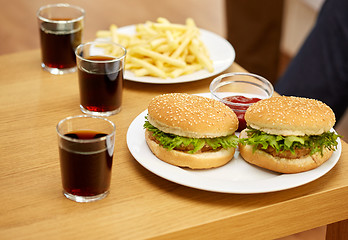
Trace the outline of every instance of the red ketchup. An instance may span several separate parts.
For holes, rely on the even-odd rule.
[[[261,100],[260,98],[250,98],[242,96],[228,96],[230,97],[225,97],[222,99],[226,101],[224,103],[228,106],[234,111],[238,118],[239,122],[239,126],[237,131],[239,131],[239,132],[246,128],[246,122],[244,118],[245,112],[250,105]],[[228,103],[226,102],[230,102],[230,104]]]

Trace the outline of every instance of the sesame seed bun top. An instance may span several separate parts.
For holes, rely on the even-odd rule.
[[[273,97],[259,101],[248,108],[245,115],[245,119],[248,125],[254,129],[258,129],[270,134],[281,135],[294,135],[298,136],[309,135],[319,135],[330,130],[335,125],[335,116],[331,108],[322,102],[317,100],[298,97],[293,97],[281,96],[279,97]]]
[[[211,138],[233,134],[238,129],[238,120],[234,112],[224,104],[217,100],[195,95],[193,95],[182,93],[172,93],[170,94],[164,94],[153,98],[148,107],[148,119],[151,124],[164,132],[186,137],[197,138]]]

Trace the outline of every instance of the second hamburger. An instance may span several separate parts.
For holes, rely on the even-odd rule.
[[[173,165],[195,169],[204,169],[218,167],[223,165],[230,161],[233,157],[235,149],[238,145],[238,137],[234,134],[238,127],[238,120],[234,112],[228,107],[222,103],[216,100],[200,96],[181,93],[173,93],[160,95],[156,97],[149,103],[147,120],[144,125],[146,142],[153,153],[160,159]]]
[[[249,107],[245,115],[245,119],[249,127],[240,133],[241,142],[239,149],[241,156],[248,162],[263,168],[282,173],[298,173],[316,168],[322,164],[330,158],[338,143],[337,142],[338,135],[331,130],[335,123],[335,115],[329,106],[320,101],[312,99],[297,97],[290,97],[282,96],[262,100]]]

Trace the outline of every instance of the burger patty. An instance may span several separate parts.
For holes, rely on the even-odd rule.
[[[176,149],[174,150],[186,152],[190,151],[194,149],[194,146],[191,144],[187,145],[189,146],[184,146],[183,143],[181,146],[173,148]],[[213,149],[212,147],[207,144],[206,143],[203,147],[203,148],[196,152],[197,153],[201,152],[216,151],[220,150],[223,147],[218,147],[217,149]],[[157,144],[161,144],[160,143],[153,134],[149,134],[151,135],[149,136],[151,140],[156,142]]]
[[[280,158],[295,159],[303,157],[309,155],[311,150],[307,148],[296,148],[295,151],[294,149],[295,153],[293,153],[289,150],[281,151],[277,152],[273,147],[270,146],[269,145],[267,149],[261,149],[262,145],[259,145],[258,149],[264,151],[273,156],[276,157]]]
[[[192,144],[191,144],[187,146],[182,145],[179,147],[174,148],[175,150],[182,151],[186,152],[189,151],[193,150],[194,148]],[[206,144],[205,144],[202,149],[201,149],[196,153],[202,152],[217,151],[221,149],[221,147],[219,147],[216,149],[214,149],[210,146]]]

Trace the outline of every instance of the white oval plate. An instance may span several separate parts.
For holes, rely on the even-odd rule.
[[[135,159],[146,169],[159,176],[170,181],[186,186],[198,189],[216,192],[244,194],[273,192],[292,188],[306,184],[319,178],[331,170],[337,163],[341,154],[342,147],[339,138],[337,149],[333,154],[330,159],[316,169],[300,173],[292,174],[285,174],[277,173],[260,168],[250,164],[243,160],[239,153],[238,148],[233,159],[227,164],[219,168],[204,170],[194,170],[178,167],[167,163],[157,158],[148,147],[145,138],[145,131],[143,127],[147,110],[145,110],[134,119],[130,125],[127,132],[127,143],[129,150]],[[211,97],[209,93],[205,94],[199,94],[207,97]]]
[[[195,72],[191,74],[184,75],[177,78],[169,78],[165,79],[156,77],[152,77],[148,76],[140,77],[135,76],[131,71],[125,70],[125,79],[128,80],[137,82],[157,84],[167,84],[188,82],[195,81],[207,78],[218,74],[224,71],[231,66],[234,61],[235,57],[235,51],[231,44],[227,40],[216,34],[212,32],[202,29],[200,29],[201,39],[206,46],[209,52],[211,58],[213,62],[214,72],[210,72],[206,70],[202,70]],[[118,32],[125,34],[131,35],[135,34],[135,25],[118,28]]]

